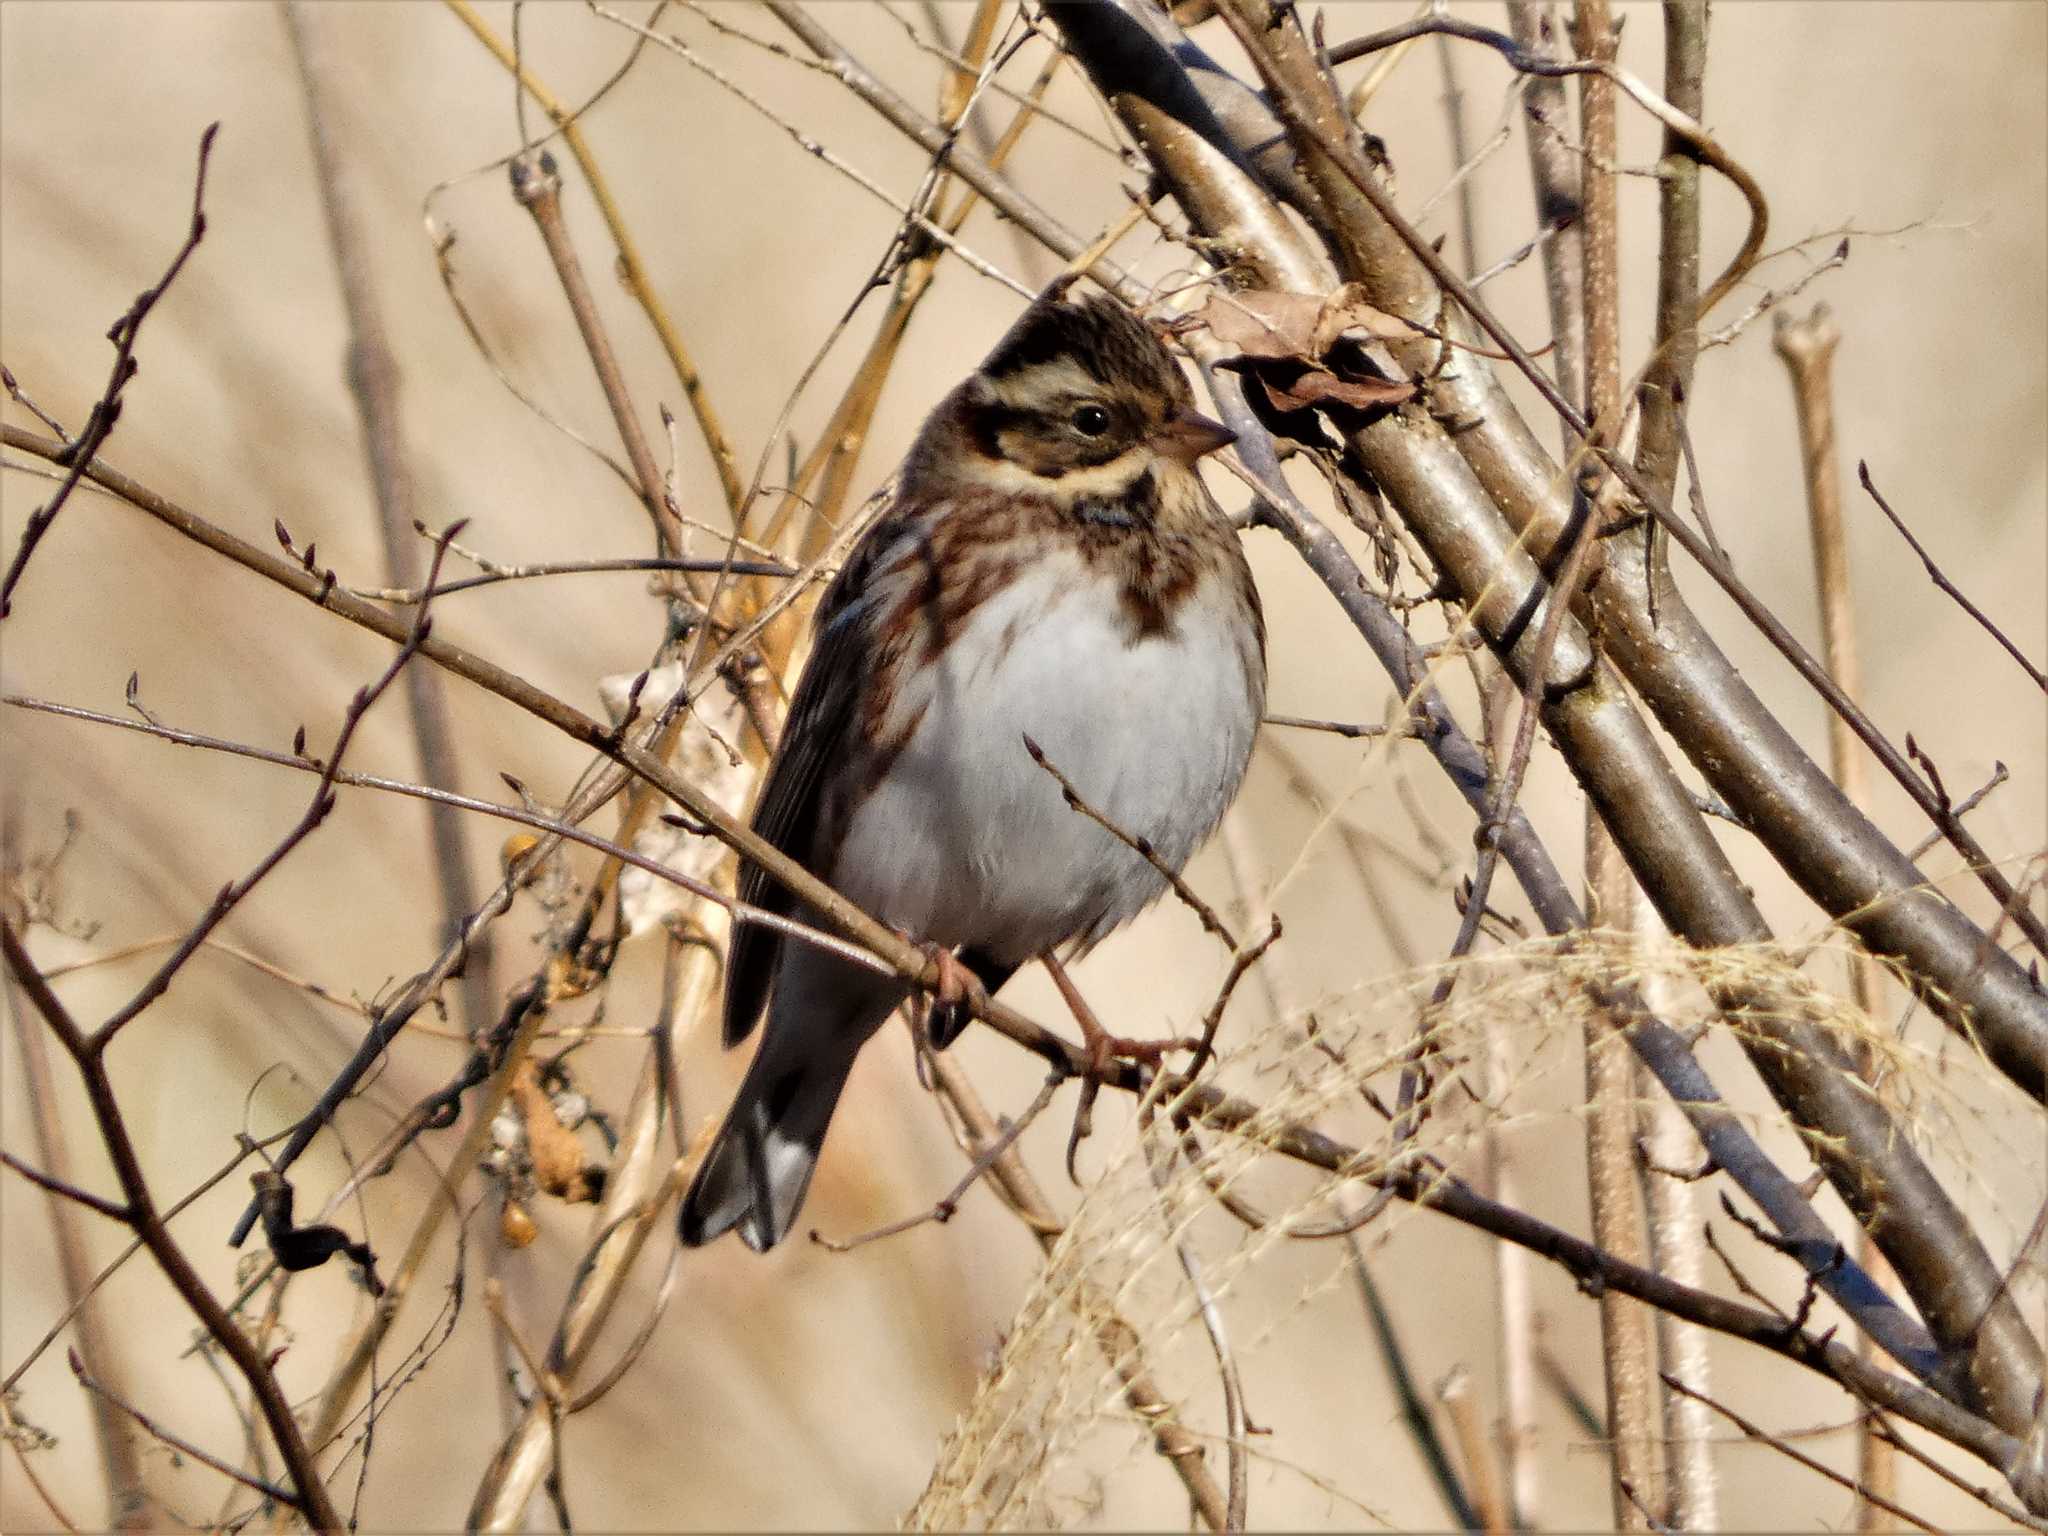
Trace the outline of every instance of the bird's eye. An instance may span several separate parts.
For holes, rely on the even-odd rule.
[[[1102,436],[1110,428],[1111,418],[1109,413],[1102,405],[1090,403],[1079,407],[1073,412],[1071,423],[1075,430],[1085,436],[1093,438]]]

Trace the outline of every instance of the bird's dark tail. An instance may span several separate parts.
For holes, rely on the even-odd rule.
[[[747,1245],[760,1253],[787,1236],[805,1197],[831,1118],[851,1068],[852,1054],[834,1050],[797,1061],[772,1047],[773,1035],[763,1044],[712,1147],[684,1199],[679,1220],[681,1240],[690,1247],[703,1244],[736,1227]]]

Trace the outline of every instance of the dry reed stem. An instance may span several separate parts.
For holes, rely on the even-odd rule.
[[[123,1366],[107,1335],[102,1308],[90,1299],[95,1288],[74,1202],[54,1192],[48,1206],[58,1270],[75,1337],[74,1351],[97,1379],[108,1384],[116,1396],[125,1396]],[[72,1183],[71,1160],[59,1114],[59,1103],[40,1029],[22,1007],[11,978],[4,978],[7,1007],[20,1055],[23,1088],[40,1171],[62,1184]],[[92,1420],[108,1491],[107,1527],[127,1531],[145,1531],[151,1528],[150,1502],[133,1441],[108,1396],[94,1394]]]
[[[1616,177],[1608,169],[1618,158],[1614,85],[1603,74],[1580,75],[1580,131],[1586,150],[1582,223],[1585,415],[1609,444],[1619,436],[1623,400],[1620,361],[1620,270]],[[1664,1503],[1664,1469],[1659,1451],[1664,1417],[1659,1399],[1654,1314],[1630,1298],[1609,1294],[1599,1298],[1610,1461],[1610,1504],[1616,1530],[1643,1530]],[[1645,1267],[1651,1259],[1639,1173],[1633,1063],[1613,1019],[1591,1019],[1584,1036],[1589,1189],[1594,1240],[1607,1250]],[[1649,914],[1618,846],[1590,801],[1584,814],[1588,915],[1593,924],[1644,938]],[[1605,0],[1577,0],[1571,34],[1579,57],[1611,64],[1618,49],[1613,17]],[[1586,516],[1596,516],[1594,492],[1588,487]]]
[[[1791,375],[1823,631],[1823,660],[1845,695],[1861,702],[1863,691],[1834,433],[1831,365],[1840,335],[1823,303],[1801,321],[1780,310],[1774,315],[1773,347]],[[1886,1506],[1896,1498],[1898,1456],[1878,1433],[1873,1419],[1866,1416],[1857,1429],[1857,1530],[1872,1532],[1893,1529]],[[1829,716],[1830,772],[1851,803],[1868,815],[1871,804],[1864,757],[1845,720]],[[1867,954],[1852,958],[1849,971],[1850,992],[1856,1006],[1874,1018],[1881,985],[1876,962]],[[1858,1235],[1859,1259],[1882,1285],[1892,1277],[1867,1233]]]
[[[361,432],[380,539],[390,581],[403,585],[417,581],[420,563],[414,538],[413,484],[400,409],[400,369],[387,335],[346,158],[336,140],[334,90],[322,49],[308,32],[308,11],[300,0],[289,0],[282,10],[302,93],[329,246],[334,257],[349,335],[345,369]],[[442,679],[427,669],[409,669],[403,684],[422,778],[437,785],[455,782],[455,754]],[[454,924],[476,905],[465,820],[447,806],[428,806],[427,817],[443,923]],[[493,997],[491,947],[487,938],[474,947],[461,984],[462,1019],[471,1030],[482,1029]]]
[[[745,495],[733,448],[702,379],[643,264],[622,213],[574,115],[524,64],[466,0],[443,0],[449,9],[508,71],[516,71],[519,82],[555,123],[583,173],[617,250],[621,275],[658,335],[709,451],[731,514],[737,523]]]

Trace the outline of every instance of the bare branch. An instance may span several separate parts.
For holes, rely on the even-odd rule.
[[[220,124],[214,121],[201,134],[190,218],[185,239],[155,285],[143,291],[107,333],[116,351],[110,376],[81,433],[50,460],[65,470],[64,479],[51,499],[27,519],[15,554],[0,582],[0,620],[10,615],[14,593],[35,550],[111,432],[120,414],[122,392],[138,370],[133,351],[143,322],[167,292],[206,233],[204,193],[210,155]],[[11,373],[6,380],[9,393],[21,398]]]

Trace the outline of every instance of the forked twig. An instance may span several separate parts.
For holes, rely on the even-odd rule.
[[[138,370],[133,353],[142,323],[167,292],[206,233],[204,193],[211,150],[221,124],[213,122],[201,134],[187,235],[157,283],[143,291],[107,332],[116,352],[108,381],[77,438],[69,441],[55,461],[65,469],[64,479],[49,501],[28,517],[14,557],[0,581],[0,620],[9,615],[14,593],[35,550],[105,442],[120,415],[122,392]],[[7,380],[10,393],[21,399],[11,374]]]
[[[187,1455],[271,1501],[288,1506],[295,1506],[297,1501],[291,1492],[249,1474],[167,1429],[99,1381],[88,1370],[76,1349],[67,1351],[67,1358],[75,1380],[98,1399],[111,1405],[131,1418],[148,1434],[179,1454]]]
[[[1661,1378],[1668,1388],[1701,1403],[1729,1420],[1747,1437],[1769,1446],[1802,1466],[1847,1489],[1892,1515],[1933,1536],[1943,1536],[1942,1532],[1892,1500],[1883,1497],[1854,1479],[1847,1477],[1797,1449],[1781,1437],[1773,1434],[1708,1395],[1698,1392],[1667,1372]]]
[[[1050,1074],[1029,1106],[1016,1119],[1000,1121],[1000,1134],[976,1150],[968,1168],[952,1188],[928,1209],[845,1239],[830,1238],[814,1227],[808,1235],[813,1242],[834,1253],[846,1253],[880,1239],[894,1236],[926,1224],[945,1224],[955,1214],[962,1199],[974,1185],[982,1180],[1044,1109],[1067,1079],[1063,1073]]]

